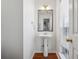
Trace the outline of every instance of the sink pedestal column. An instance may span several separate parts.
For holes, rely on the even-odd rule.
[[[48,57],[48,39],[45,38],[44,41],[44,57]]]

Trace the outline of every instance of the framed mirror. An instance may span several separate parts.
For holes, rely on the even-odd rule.
[[[49,32],[53,32],[53,10],[38,10],[38,32],[48,31]]]

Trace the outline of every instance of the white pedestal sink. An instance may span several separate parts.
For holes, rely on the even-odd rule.
[[[40,34],[39,37],[44,40],[44,57],[48,57],[48,41],[52,36],[53,35],[44,34]]]

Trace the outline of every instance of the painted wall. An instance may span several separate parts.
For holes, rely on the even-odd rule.
[[[56,40],[57,38],[56,43],[57,41],[56,48],[59,53],[60,47],[60,43],[59,43],[61,38],[60,37],[60,25],[56,25]],[[60,0],[56,0],[56,24],[60,24]]]
[[[78,59],[78,0],[74,0],[74,31],[73,40],[74,52],[74,59]]]
[[[52,36],[48,41],[48,48],[49,52],[53,52],[56,51],[56,34],[55,36],[56,32],[56,29],[55,31],[56,26],[56,0],[35,0],[35,24],[36,28],[35,26],[36,30],[36,32],[35,36],[36,34],[35,43],[36,41],[35,46],[35,50],[34,48],[35,52],[42,52],[43,50],[43,46],[42,48],[43,44],[43,40],[42,40],[37,37],[38,33],[37,31],[38,25],[38,10],[42,8],[41,7],[45,4],[47,4],[51,10],[52,8],[53,10],[53,29],[54,31],[52,32]]]
[[[23,0],[23,59],[32,59],[33,53],[33,48],[34,46],[33,47],[34,41],[34,24],[33,26],[34,22],[34,0]]]
[[[78,31],[78,14],[77,16],[78,12],[78,7],[77,3],[78,5],[78,0],[74,0],[74,32],[77,33]]]
[[[2,0],[1,3],[1,54],[2,58],[0,59],[23,59],[23,25],[22,27],[23,21],[23,8],[22,10],[23,6],[23,1],[21,0]]]

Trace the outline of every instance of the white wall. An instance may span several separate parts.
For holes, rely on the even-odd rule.
[[[34,30],[33,26],[34,18],[34,0],[23,0],[23,59],[32,59],[33,53],[33,48],[34,46],[33,47],[34,41]]]
[[[78,31],[78,14],[77,16],[78,12],[78,7],[77,3],[78,5],[78,0],[74,0],[74,32],[77,33]]]
[[[42,44],[43,46],[43,40],[42,40],[37,37],[38,33],[37,30],[38,26],[37,28],[38,22],[38,10],[42,8],[41,7],[45,4],[47,4],[51,10],[52,8],[53,10],[53,30],[54,30],[52,34],[52,38],[48,40],[48,48],[49,52],[57,51],[56,50],[56,37],[55,33],[56,35],[55,31],[56,33],[55,27],[56,29],[56,18],[55,20],[56,16],[56,0],[35,0],[35,21],[36,25],[35,23],[36,29],[36,37],[35,41],[36,41],[35,45],[35,49],[33,49],[37,52],[39,52],[43,51]]]
[[[1,3],[1,57],[2,55],[1,59],[23,59],[23,25],[22,27],[23,23],[23,8],[22,10],[23,6],[23,1],[21,0],[2,0]]]
[[[60,0],[56,0],[56,24],[60,24]],[[60,48],[60,43],[59,43],[61,38],[60,37],[60,25],[56,25],[56,38],[57,40],[56,41],[57,43],[56,48],[58,52]]]
[[[74,31],[73,40],[74,52],[74,59],[78,59],[78,0],[74,0]]]

